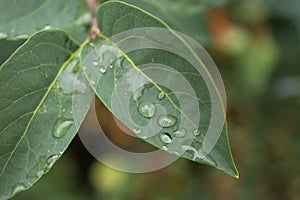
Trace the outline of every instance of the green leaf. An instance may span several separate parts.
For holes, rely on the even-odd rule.
[[[217,82],[218,78],[210,71],[209,66],[214,64],[204,50],[193,45],[193,41],[179,34],[166,29],[160,34],[156,32],[161,30],[152,27],[168,27],[164,22],[141,9],[127,3],[116,1],[111,1],[104,4],[98,9],[97,17],[102,33],[101,40],[94,43],[95,49],[88,46],[84,47],[81,55],[86,75],[97,95],[113,114],[125,124],[139,137],[151,144],[170,153],[184,157],[197,162],[206,164],[224,171],[233,177],[238,177],[238,173],[233,162],[228,140],[225,118],[224,102],[221,83]],[[203,155],[201,151],[206,148],[209,140],[214,129],[219,130],[218,138],[212,150]],[[121,35],[115,35],[131,29],[134,30],[117,39]],[[127,53],[126,49],[131,46],[138,48]],[[139,28],[151,27],[140,33]],[[109,36],[114,36],[115,40],[105,40]],[[188,57],[193,62],[188,62],[184,56]],[[200,66],[200,70],[196,70],[195,65]],[[139,49],[142,45],[145,48]],[[218,113],[217,118],[214,113]]]
[[[134,5],[141,8],[150,13],[158,17],[166,22],[170,25],[172,29],[180,31],[185,33],[199,41],[204,45],[211,42],[211,36],[208,30],[207,24],[205,18],[205,14],[209,11],[217,7],[224,6],[232,0],[220,0],[216,1],[210,0],[164,0],[121,0]]]
[[[24,1],[18,0],[0,0],[0,38],[17,39],[23,38],[24,39],[28,38],[29,36],[39,30],[50,27],[54,28],[58,28],[69,29],[73,27],[77,27],[80,29],[81,26],[88,23],[90,18],[89,10],[87,6],[85,5],[85,1],[81,0],[63,0],[65,1],[57,0],[28,0]]]
[[[90,102],[84,103],[84,101],[78,102],[74,104],[74,100],[86,99],[88,89],[85,84],[78,74],[79,59],[78,55],[80,48],[66,33],[58,30],[42,31],[30,37],[0,68],[0,186],[0,199],[7,199],[15,194],[32,186],[42,175],[48,171],[66,149],[76,133],[80,124],[86,113]],[[77,113],[72,113],[75,108]]]

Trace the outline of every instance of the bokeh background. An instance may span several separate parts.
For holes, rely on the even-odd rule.
[[[194,163],[188,160],[180,159],[168,167],[156,172],[144,174],[131,174],[119,172],[109,168],[96,161],[87,151],[77,136],[61,159],[55,165],[51,171],[47,174],[30,189],[16,196],[14,200],[51,200],[55,199],[68,200],[96,200],[100,199],[117,200],[129,199],[138,200],[179,200],[183,199],[200,200],[253,200],[300,200],[300,21],[300,0],[161,0],[154,1],[156,6],[160,6],[167,20],[174,24],[176,29],[185,33],[198,40],[208,51],[216,63],[222,75],[226,87],[228,103],[228,109],[227,113],[230,138],[233,155],[240,173],[240,179],[235,179],[212,168]],[[0,40],[0,47],[1,51],[0,64],[23,42]],[[125,146],[140,147],[140,143],[127,141],[120,136],[115,135],[120,131],[113,128],[113,123],[109,125],[112,138]],[[88,117],[81,131],[95,131],[95,121]],[[109,113],[102,109],[105,116],[109,119]]]

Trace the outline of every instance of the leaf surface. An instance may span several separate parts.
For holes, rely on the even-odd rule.
[[[88,89],[85,84],[78,75],[79,57],[77,57],[79,45],[68,37],[67,33],[57,30],[46,30],[38,33],[30,37],[0,68],[0,186],[0,199],[6,199],[21,191],[25,190],[31,186],[45,173],[49,171],[52,166],[64,152],[76,133],[80,124],[83,119],[88,108],[88,104],[82,107],[75,99],[78,101],[87,94]],[[76,116],[72,111],[76,108]]]
[[[225,119],[224,99],[222,99],[222,83],[220,88],[215,75],[208,69],[210,65],[215,65],[203,49],[193,46],[193,41],[172,31],[167,31],[167,37],[154,31],[160,30],[152,27],[168,27],[164,22],[141,9],[127,3],[116,1],[112,1],[104,4],[99,8],[97,16],[102,33],[102,40],[95,44],[95,48],[86,46],[83,50],[81,55],[86,74],[97,95],[113,114],[123,122],[139,137],[151,144],[170,153],[184,157],[197,162],[209,165],[224,171],[233,177],[238,177],[238,173],[235,167],[230,150]],[[210,140],[211,133],[215,134],[218,138],[210,151],[202,154]],[[114,40],[110,39],[103,43],[106,38],[117,34],[116,39],[121,33],[132,29],[136,29],[123,38]],[[145,28],[151,26],[139,35],[139,28]],[[128,46],[133,46],[137,50],[127,51]],[[193,61],[188,63],[184,56]],[[198,70],[192,64],[201,66]],[[137,45],[130,43],[132,39]],[[180,49],[178,55],[176,50]],[[221,125],[216,124],[221,121]]]
[[[28,0],[24,1],[20,0],[0,0],[0,39],[3,38],[13,39],[28,38],[32,34],[42,29],[54,28],[69,29],[73,27],[77,27],[78,29],[82,29],[82,25],[87,24],[89,21],[90,17],[88,8],[83,0],[63,0],[65,1],[57,0]]]

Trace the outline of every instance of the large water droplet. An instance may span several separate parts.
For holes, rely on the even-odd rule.
[[[163,100],[165,97],[165,93],[162,92],[161,91],[157,97],[158,100]]]
[[[180,129],[176,131],[173,133],[175,137],[176,137],[180,138],[185,136],[186,134],[186,130],[182,128],[183,129]]]
[[[138,108],[139,113],[144,117],[146,118],[150,118],[153,117],[153,116],[155,112],[155,105],[153,103],[149,102],[143,102],[143,104],[142,102]]]
[[[167,115],[163,115],[158,118],[158,122],[159,126],[164,127],[162,128],[166,128],[171,127],[175,125],[177,120],[176,119],[174,116]]]
[[[11,192],[11,196],[12,196],[22,191],[26,190],[26,185],[23,183],[16,183],[13,187]]]
[[[196,136],[197,136],[201,135],[201,131],[199,129],[195,129],[194,131],[193,129],[193,135]]]
[[[167,133],[164,133],[160,135],[160,139],[163,143],[168,144],[172,142],[172,140],[171,136]]]
[[[70,120],[63,117],[61,117],[57,119],[53,130],[52,133],[55,138],[60,138],[64,136],[66,134],[73,124],[74,123],[73,120]]]

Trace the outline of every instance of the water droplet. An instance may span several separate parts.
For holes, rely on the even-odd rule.
[[[104,66],[100,66],[99,70],[103,75],[106,71],[106,67]]]
[[[138,89],[134,91],[133,96],[134,101],[137,101],[141,98],[142,94],[142,89]]]
[[[153,116],[155,112],[155,105],[153,103],[149,102],[143,102],[138,108],[138,110],[141,115],[146,118],[150,118],[153,117]]]
[[[166,128],[174,126],[177,120],[176,119],[174,116],[166,115],[167,116],[163,115],[158,118],[158,122],[159,126],[164,127],[162,128]]]
[[[61,117],[57,119],[52,133],[55,138],[60,138],[62,137],[66,134],[73,124],[74,123],[73,120],[69,120],[65,118]]]
[[[160,139],[163,143],[168,144],[172,142],[172,140],[171,136],[167,133],[164,133],[160,135]]]
[[[16,183],[13,187],[11,192],[11,196],[12,196],[22,191],[26,190],[26,185],[23,183]]]
[[[178,130],[173,133],[175,137],[176,137],[180,138],[185,136],[186,134],[186,130],[184,129],[180,129]]]
[[[59,154],[53,154],[55,155],[51,155],[47,160],[46,162],[46,166],[49,170],[53,165],[58,159],[59,157]]]
[[[0,33],[0,39],[5,39],[7,36],[5,33]]]
[[[91,63],[95,66],[98,66],[99,64],[99,62],[98,61],[94,61]]]
[[[194,129],[196,130],[193,130],[193,135],[195,136],[199,136],[201,133],[202,132],[198,129]]]
[[[95,44],[93,43],[89,43],[89,46],[93,47],[94,48],[95,48]]]
[[[164,145],[163,147],[162,145],[162,148],[163,150],[168,151],[168,147]]]
[[[53,28],[50,26],[52,25],[46,25],[46,27],[45,25],[43,29],[46,30]]]
[[[137,135],[141,133],[141,130],[138,128],[136,126],[133,130],[133,132]]]
[[[159,100],[163,100],[165,98],[165,94],[162,92],[160,92],[157,98]]]
[[[196,158],[202,159],[205,157],[201,154],[200,154],[198,150],[191,146],[187,145],[182,145],[181,147],[184,151],[188,151],[192,152],[193,157],[190,159],[194,160],[198,159]]]
[[[181,154],[179,152],[175,151],[171,151],[171,153],[177,156],[181,156]]]
[[[62,109],[63,114],[66,110],[67,109]]]
[[[113,65],[112,64],[109,66],[111,70],[112,68],[113,70]]]
[[[13,28],[12,29],[11,28],[9,32],[11,33],[14,33],[15,31],[15,29]]]

